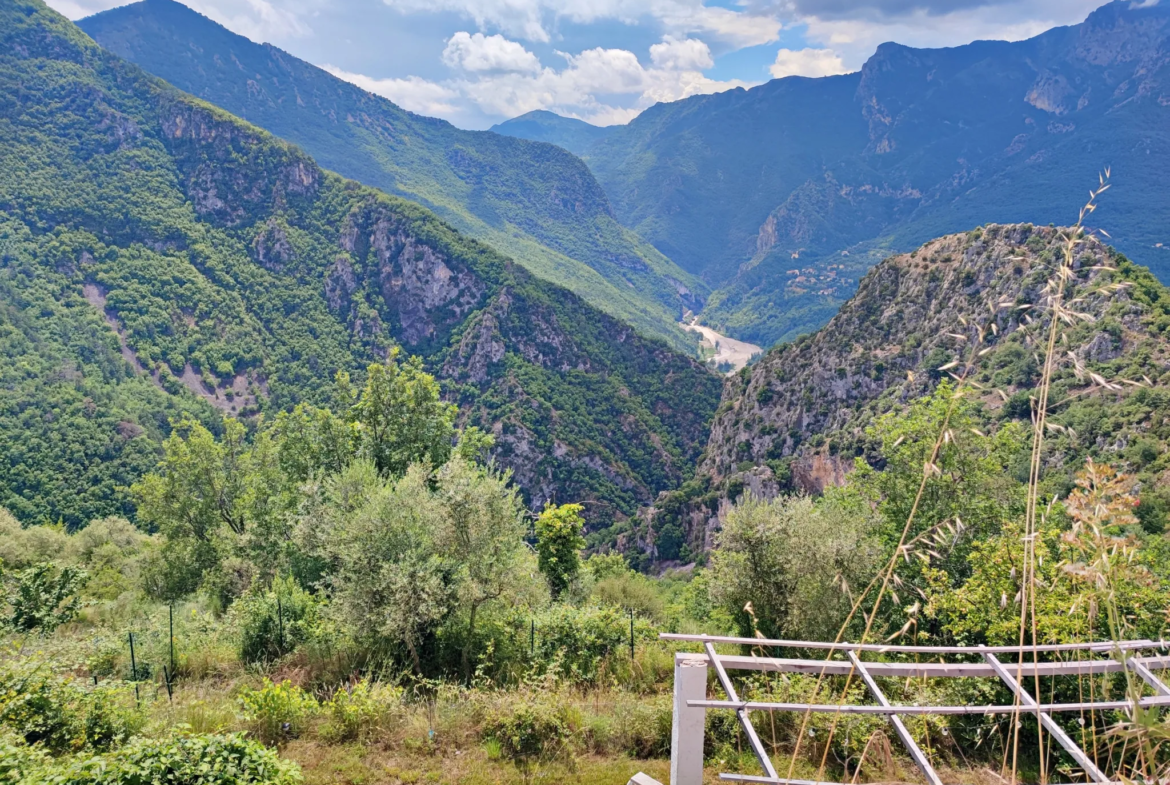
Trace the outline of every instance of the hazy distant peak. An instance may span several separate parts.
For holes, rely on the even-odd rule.
[[[599,127],[578,119],[565,117],[546,110],[535,110],[493,126],[490,130],[502,135],[555,144],[578,155],[584,155],[589,147],[595,142],[609,135],[612,129],[620,126]]]

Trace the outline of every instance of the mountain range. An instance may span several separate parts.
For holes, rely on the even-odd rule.
[[[880,445],[872,443],[869,429],[882,414],[901,413],[971,361],[968,393],[988,434],[1015,420],[1028,430],[1043,358],[1032,307],[1045,305],[1045,292],[1063,255],[1064,231],[1030,224],[991,225],[935,239],[908,253],[888,257],[864,276],[857,291],[821,330],[771,349],[757,363],[729,377],[696,478],[680,489],[660,496],[641,542],[661,559],[672,560],[708,548],[728,502],[746,489],[766,497],[782,492],[818,493],[843,481],[858,457],[880,469]],[[1045,482],[1065,494],[1072,486],[1072,474],[1088,456],[1133,474],[1141,482],[1143,500],[1165,493],[1170,474],[1170,291],[1149,272],[1089,234],[1076,250],[1075,273],[1066,285],[1066,307],[1077,314],[1065,328],[1053,381],[1045,459]],[[1026,482],[1027,461],[1015,468]]]
[[[102,515],[134,513],[127,487],[158,461],[160,442],[177,417],[192,416],[219,430],[222,414],[252,420],[306,401],[330,404],[336,372],[362,373],[396,347],[422,358],[460,408],[461,422],[494,432],[496,463],[511,470],[532,505],[553,498],[585,501],[591,519],[628,515],[693,472],[722,383],[700,364],[452,228],[427,209],[323,169],[304,150],[187,93],[109,52],[39,0],[1,0],[0,5],[0,351],[0,503],[24,521],[80,525]],[[533,150],[575,160],[548,144]]]
[[[948,49],[918,49],[891,43],[881,45],[858,73],[820,78],[788,77],[761,85],[652,106],[627,125],[584,133],[579,121],[533,113],[496,126],[497,132],[557,143],[583,157],[609,196],[619,220],[714,289],[700,318],[718,331],[765,346],[822,326],[850,295],[868,268],[891,253],[908,251],[931,238],[990,222],[1070,223],[1101,170],[1111,167],[1115,188],[1090,223],[1109,228],[1114,245],[1166,282],[1170,279],[1170,182],[1161,174],[1170,169],[1170,5],[1117,0],[1093,12],[1082,24],[1053,29],[1023,42],[981,41]]]
[[[592,304],[638,328],[644,334],[666,339],[680,350],[693,351],[695,342],[676,325],[684,310],[699,310],[708,291],[704,283],[684,271],[616,220],[606,195],[583,162],[557,147],[487,132],[463,131],[442,120],[416,115],[269,44],[256,44],[173,0],[145,0],[82,19],[78,25],[104,48],[178,87],[305,149],[322,167],[425,206],[463,233],[487,243],[545,279],[571,289]]]

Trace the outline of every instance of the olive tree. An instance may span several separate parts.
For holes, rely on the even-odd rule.
[[[713,601],[724,606],[736,620],[742,634],[805,639],[833,639],[851,607],[851,589],[869,580],[876,570],[882,553],[876,534],[877,523],[865,508],[834,499],[816,501],[804,496],[763,499],[747,494],[728,513],[711,559],[712,574],[709,586]]]

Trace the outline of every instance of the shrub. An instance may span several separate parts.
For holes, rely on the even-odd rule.
[[[60,568],[52,562],[44,562],[15,573],[9,600],[11,611],[6,625],[19,632],[39,632],[46,635],[74,618],[80,606],[79,590],[86,580],[88,574],[72,566]]]
[[[71,681],[59,677],[42,663],[27,661],[21,664],[9,665],[0,670],[0,724],[23,739],[26,744],[37,746],[58,754],[84,749],[103,751],[122,743],[142,726],[143,716],[130,705],[124,688],[120,686],[107,686],[87,691]]]
[[[498,711],[489,718],[484,729],[484,737],[498,745],[499,754],[513,763],[527,781],[541,764],[572,755],[571,740],[576,729],[573,714],[563,705],[555,707],[532,700],[527,700]]]
[[[127,690],[122,686],[105,685],[83,693],[79,702],[82,710],[82,724],[85,746],[91,749],[101,751],[112,749],[125,743],[143,726],[145,719],[142,713],[130,704]]]
[[[77,696],[73,688],[59,679],[44,665],[29,661],[5,667],[0,673],[0,723],[23,739],[26,744],[41,746],[55,753],[69,752],[84,747],[84,732],[79,714],[75,709]]]
[[[231,621],[239,633],[239,652],[241,659],[248,663],[271,662],[281,658],[315,636],[320,630],[319,602],[292,579],[277,579],[268,591],[245,594],[231,606]]]
[[[587,718],[583,735],[591,751],[601,755],[625,754],[638,758],[660,757],[669,755],[672,729],[672,705],[667,695],[649,699],[627,696],[618,700],[605,715],[593,715]]]
[[[275,745],[300,735],[311,717],[316,713],[318,706],[314,698],[299,687],[286,680],[277,685],[265,678],[260,689],[245,689],[239,696],[240,704],[251,731],[260,740],[268,744]]]
[[[321,731],[324,738],[329,741],[342,741],[365,740],[381,729],[393,704],[397,704],[401,698],[401,690],[387,685],[371,683],[363,679],[350,687],[338,689],[331,698],[322,708],[328,719]]]
[[[624,573],[604,578],[597,583],[593,591],[595,597],[604,604],[617,606],[640,615],[654,619],[661,619],[663,612],[663,602],[651,580],[633,571],[628,571]]]
[[[21,783],[29,781],[46,763],[47,757],[42,749],[28,746],[21,738],[5,732],[0,732],[0,783]]]
[[[299,767],[294,763],[280,759],[275,752],[238,734],[221,735],[189,735],[158,739],[138,738],[122,749],[104,756],[77,761],[55,772],[48,768],[22,781],[32,785],[152,785],[156,783],[182,783],[186,785],[299,785],[302,779]]]
[[[563,605],[554,605],[535,618],[535,663],[557,663],[565,677],[572,681],[596,682],[601,663],[610,654],[628,651],[630,631],[630,618],[620,609],[612,606],[579,608]],[[647,640],[654,638],[654,630],[646,620],[639,618],[635,621],[635,640]]]

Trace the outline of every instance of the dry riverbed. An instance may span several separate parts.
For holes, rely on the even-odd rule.
[[[753,344],[727,337],[706,326],[693,321],[678,323],[686,330],[697,332],[702,336],[701,346],[704,358],[717,367],[731,365],[727,373],[732,373],[744,367],[752,357],[762,352],[762,347]]]

